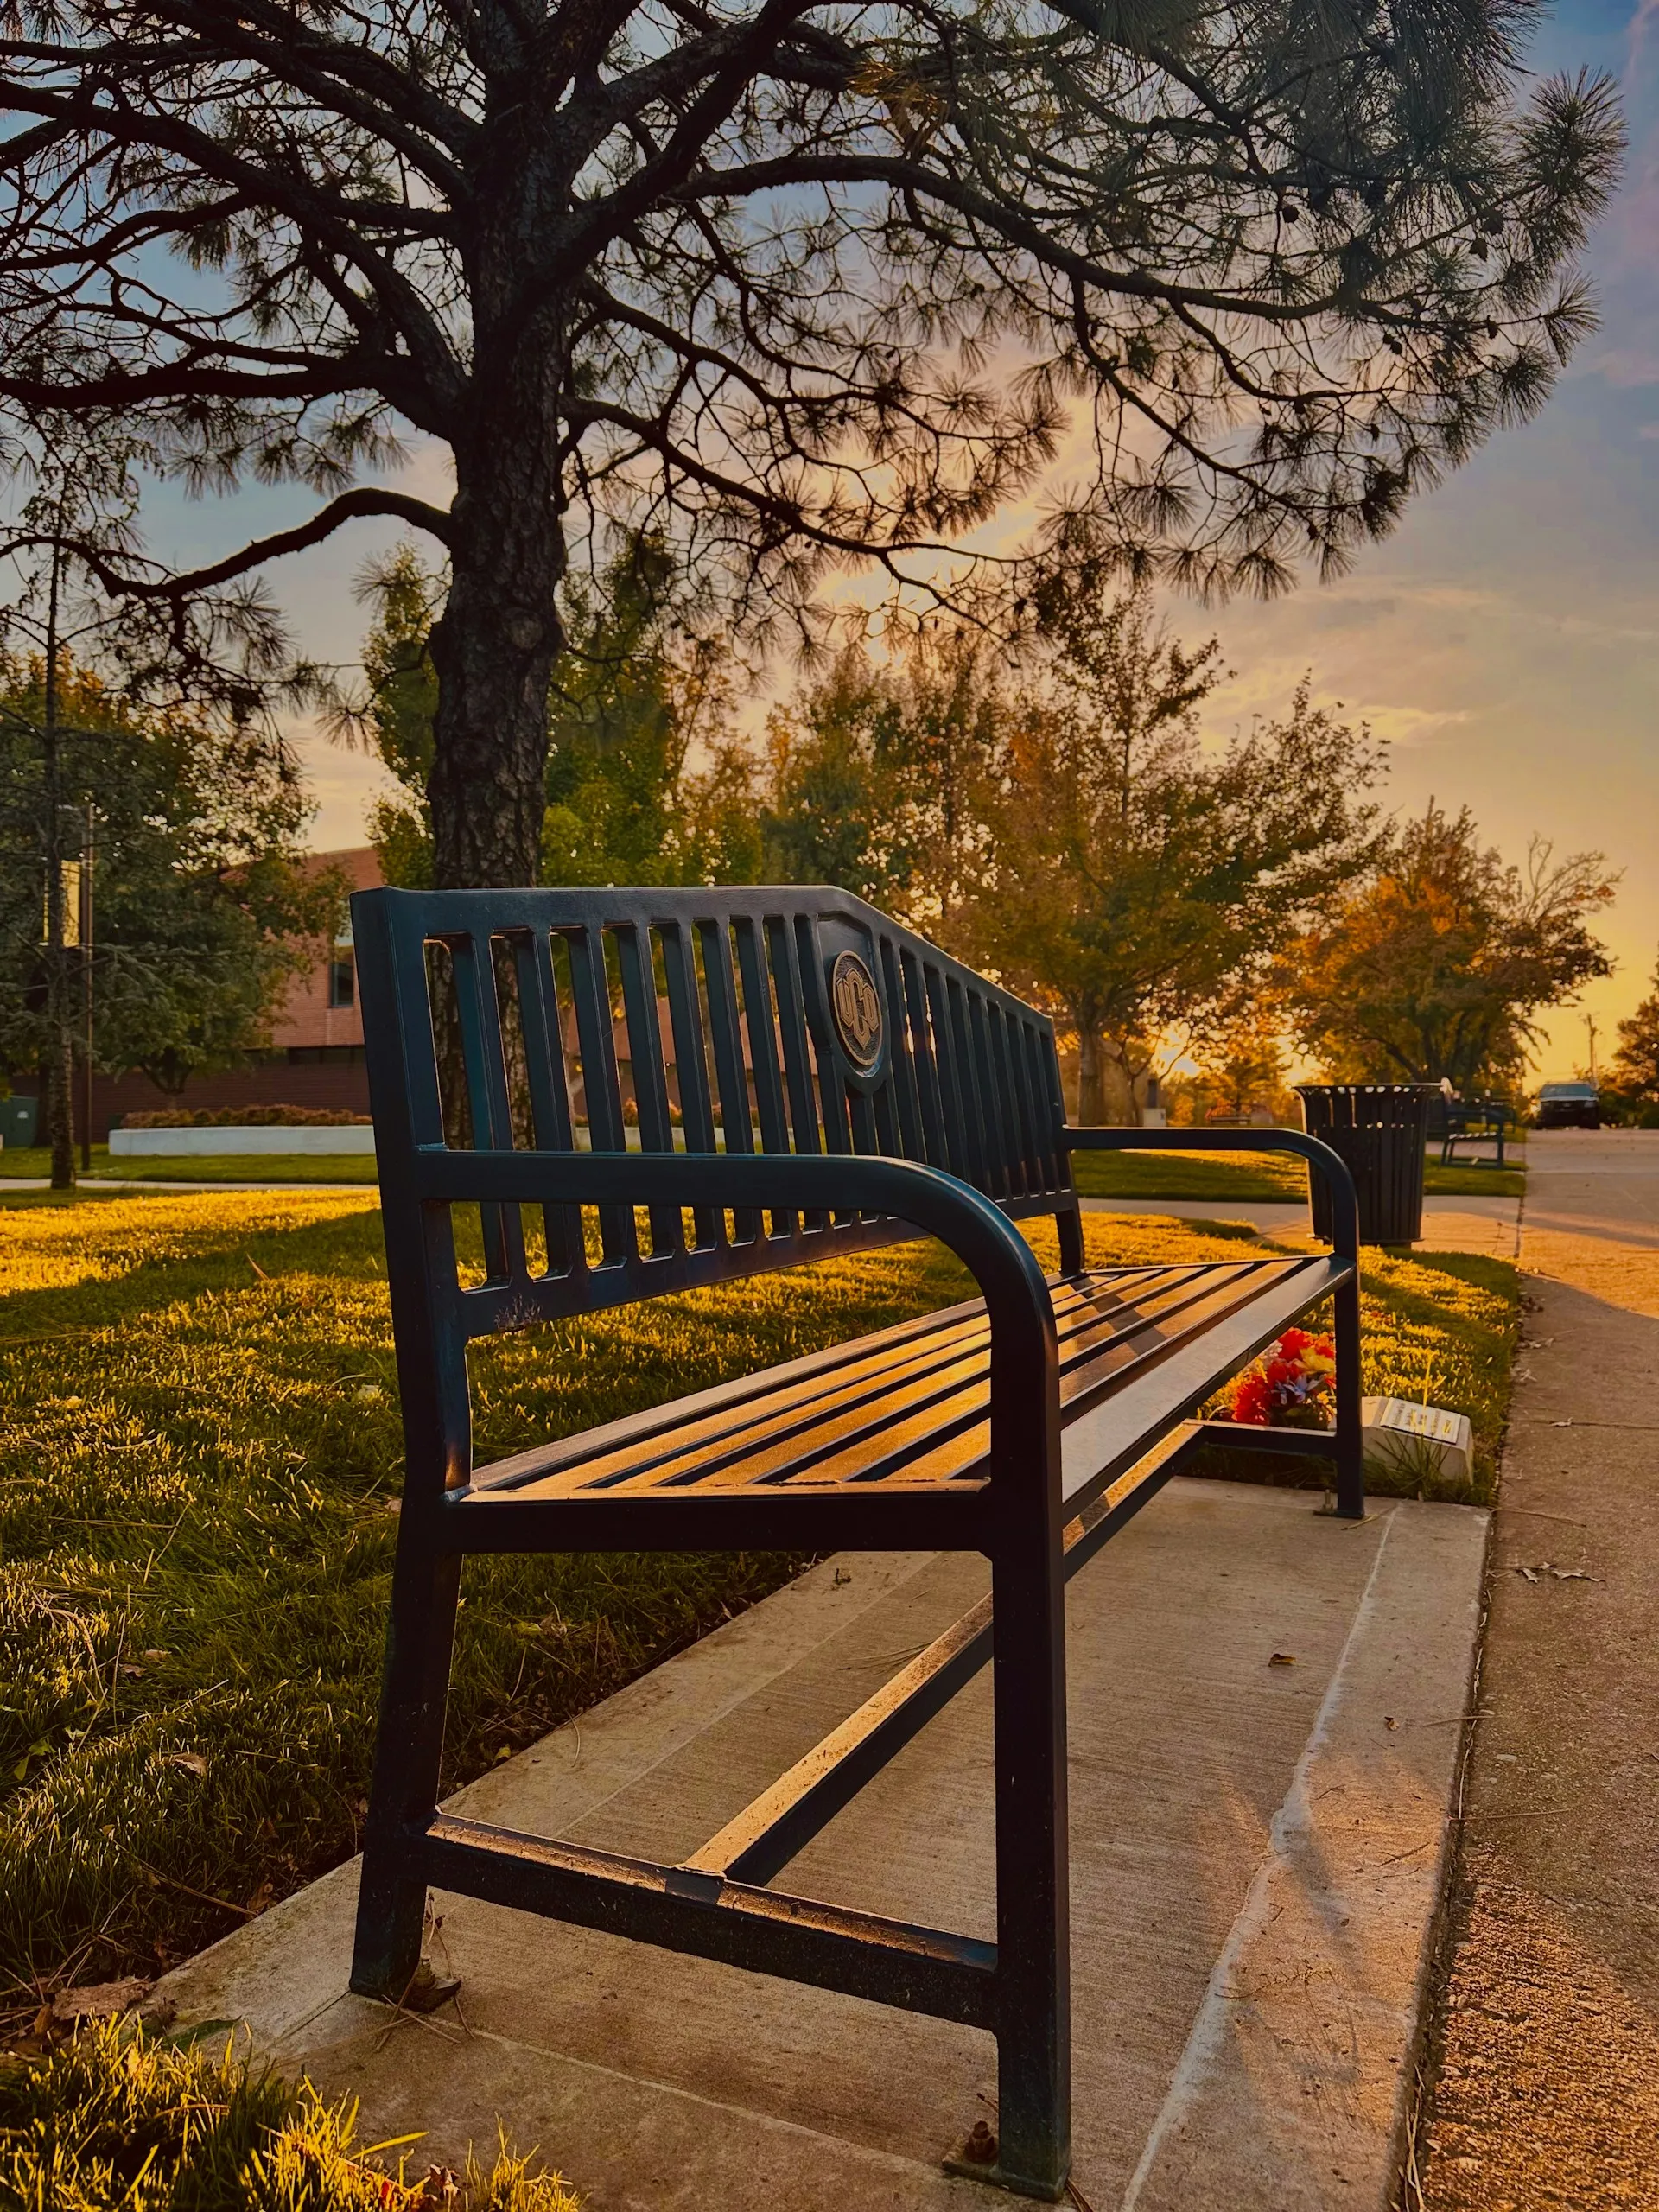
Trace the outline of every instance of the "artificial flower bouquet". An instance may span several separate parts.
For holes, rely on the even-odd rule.
[[[1333,1339],[1293,1327],[1287,1330],[1252,1368],[1234,1380],[1230,1394],[1230,1415],[1233,1421],[1251,1426],[1330,1427],[1336,1370]]]

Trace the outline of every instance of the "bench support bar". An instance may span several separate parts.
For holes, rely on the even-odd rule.
[[[1046,2076],[1065,2056],[1027,2021],[1016,2036],[1006,2017],[1009,2007],[1057,2018],[1046,1974],[1024,2006],[994,1943],[769,1891],[766,1887],[994,1656],[994,1599],[988,1595],[690,1857],[672,1867],[407,1807],[401,1863],[378,1912],[365,1913],[352,1986],[374,1996],[405,1986],[419,1958],[418,1938],[407,1959],[411,1898],[430,1886],[998,2032],[1001,2068],[1013,2057]],[[1111,1484],[1066,1526],[1061,1572],[1067,1581],[1205,1446],[1331,1457],[1331,1434],[1189,1421]],[[1003,2085],[1004,2154],[983,2177],[1046,2198],[1040,2142],[1017,2163],[1007,2123],[1019,2113],[1052,2109],[1046,2078]],[[431,1615],[396,1639],[425,1679],[409,1687],[435,1725],[449,1654],[434,1650]],[[391,1974],[364,1937],[397,1927],[404,1933]],[[440,1558],[431,1564],[445,1587],[431,1593],[441,1619],[456,1561]],[[1019,1666],[1004,1696],[1024,1694]],[[417,1732],[435,1744],[439,1730],[433,1724]]]
[[[995,2026],[996,1952],[991,1944],[830,1904],[776,1894],[767,1890],[439,1815],[415,1846],[422,1880],[441,1888],[696,1955],[982,2028]]]
[[[990,1660],[993,1650],[993,1600],[988,1595],[945,1631],[683,1864],[685,1872],[763,1884],[773,1878]],[[1133,1470],[1120,1477],[1066,1531],[1065,1572],[1067,1581],[1156,1493],[1205,1439],[1205,1424],[1192,1422],[1175,1432]]]

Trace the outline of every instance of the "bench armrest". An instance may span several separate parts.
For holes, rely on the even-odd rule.
[[[414,1153],[408,1180],[423,1202],[648,1205],[741,1210],[875,1213],[896,1217],[938,1237],[969,1268],[984,1297],[990,1325],[993,1446],[1000,1465],[1018,1465],[1038,1449],[1052,1449],[1054,1484],[1058,1484],[1058,1355],[1052,1304],[1045,1275],[1030,1245],[1001,1211],[971,1185],[940,1170],[882,1155],[641,1154],[457,1151],[435,1147]]]
[[[1145,1128],[1130,1127],[1065,1128],[1061,1140],[1069,1150],[1280,1151],[1302,1157],[1323,1177],[1332,1201],[1332,1247],[1339,1256],[1357,1261],[1359,1249],[1357,1192],[1349,1166],[1332,1147],[1303,1132],[1282,1129]]]

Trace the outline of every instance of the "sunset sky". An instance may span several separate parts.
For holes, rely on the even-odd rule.
[[[1280,709],[1305,670],[1319,700],[1338,702],[1393,741],[1392,803],[1403,808],[1469,804],[1489,839],[1517,860],[1537,835],[1561,851],[1599,848],[1624,879],[1604,930],[1621,967],[1552,1024],[1541,1074],[1573,1074],[1586,1058],[1584,1010],[1594,1014],[1605,1054],[1617,1021],[1643,995],[1659,942],[1659,752],[1654,739],[1659,670],[1659,0],[1637,8],[1576,0],[1553,13],[1536,42],[1540,69],[1605,68],[1624,86],[1631,143],[1623,192],[1592,243],[1603,327],[1582,349],[1545,412],[1529,427],[1503,434],[1440,490],[1419,500],[1393,538],[1363,554],[1349,578],[1272,604],[1170,609],[1189,636],[1217,632],[1236,676],[1211,705],[1217,732]],[[307,651],[325,659],[354,659],[364,620],[349,586],[364,557],[388,532],[364,524],[302,559],[274,566],[269,578]],[[168,501],[153,530],[156,549],[188,559],[232,543],[232,530],[275,528],[308,511],[303,496],[262,492],[220,511]],[[313,842],[327,848],[360,841],[364,804],[379,781],[372,765],[307,734],[300,742],[321,804]],[[439,491],[435,456],[416,454],[402,480]]]

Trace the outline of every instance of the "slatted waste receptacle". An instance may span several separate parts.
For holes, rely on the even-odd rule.
[[[1358,1195],[1360,1238],[1364,1243],[1389,1245],[1414,1243],[1421,1235],[1426,1153],[1430,1106],[1442,1096],[1438,1086],[1427,1084],[1297,1084],[1306,1130],[1337,1152],[1351,1169]],[[1314,1236],[1328,1242],[1332,1234],[1331,1204],[1318,1178],[1313,1178],[1311,1195]]]
[[[33,1147],[38,1141],[39,1101],[35,1097],[13,1094],[0,1099],[0,1146]]]

